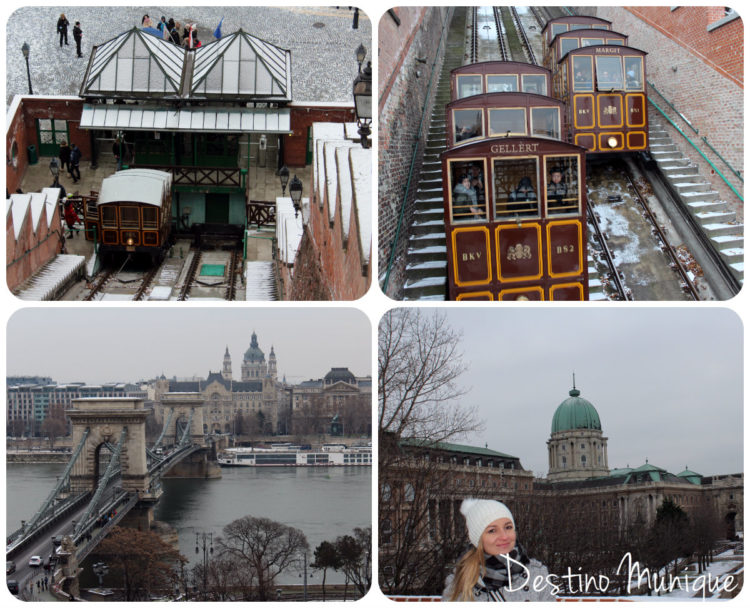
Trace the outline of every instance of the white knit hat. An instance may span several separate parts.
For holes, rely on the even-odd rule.
[[[473,545],[479,547],[481,537],[487,526],[498,519],[507,518],[515,525],[512,514],[506,505],[498,501],[492,500],[468,498],[462,502],[460,509],[466,520],[469,538]]]

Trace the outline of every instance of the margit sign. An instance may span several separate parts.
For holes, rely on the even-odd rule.
[[[648,589],[659,594],[679,590],[688,591],[692,593],[701,593],[703,599],[718,592],[732,592],[738,588],[738,584],[733,575],[720,576],[704,573],[690,581],[687,574],[680,576],[668,575],[661,578],[657,572],[651,573],[648,568],[642,568],[638,562],[634,560],[629,552],[622,557],[615,574],[625,576],[627,583],[625,591],[628,594],[646,584]],[[610,578],[602,574],[594,576],[584,573],[573,573],[569,566],[567,574],[557,575],[537,576],[535,580],[529,581],[529,572],[525,565],[507,555],[500,555],[500,559],[505,558],[508,571],[512,565],[523,568],[525,576],[518,579],[522,581],[516,588],[509,580],[508,591],[517,591],[521,587],[529,585],[537,592],[548,588],[552,594],[557,595],[566,589],[566,593],[577,594],[588,594],[605,592],[610,586]]]

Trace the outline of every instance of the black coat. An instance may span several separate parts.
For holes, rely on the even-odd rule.
[[[69,22],[67,19],[59,18],[57,24],[57,29],[58,33],[64,32],[67,33]]]
[[[75,40],[80,40],[82,37],[82,29],[78,26],[74,26],[73,31],[73,36]]]

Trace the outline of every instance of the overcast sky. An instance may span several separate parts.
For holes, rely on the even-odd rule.
[[[321,378],[333,367],[347,367],[357,376],[371,375],[371,325],[365,314],[352,308],[283,307],[267,308],[229,307],[109,308],[80,306],[75,308],[52,307],[21,309],[11,316],[7,326],[7,375],[45,375],[60,383],[78,381],[94,384],[112,381],[131,381],[152,378],[163,373],[168,377],[206,376],[209,371],[221,372],[225,347],[229,348],[235,380],[239,379],[244,352],[248,349],[253,331],[257,332],[259,345],[267,358],[273,345],[280,379],[285,373],[288,381],[293,383],[312,378]]]
[[[568,397],[574,371],[580,395],[596,407],[608,445],[609,468],[643,465],[646,461],[676,474],[687,467],[703,475],[742,472],[743,468],[743,446],[742,325],[738,316],[730,310],[714,308],[546,308],[526,309],[447,309],[448,322],[463,332],[463,352],[470,369],[462,379],[470,389],[466,402],[477,405],[486,424],[483,433],[456,442],[484,446],[519,457],[523,466],[545,476],[548,469],[547,447],[553,414],[560,403]]]

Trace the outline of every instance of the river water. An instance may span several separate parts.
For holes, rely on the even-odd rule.
[[[163,479],[164,492],[155,510],[155,519],[168,523],[178,531],[181,553],[195,565],[203,557],[196,554],[196,533],[213,533],[214,539],[221,534],[223,526],[243,516],[265,517],[299,529],[306,535],[310,548],[307,561],[312,561],[312,552],[324,540],[332,541],[339,536],[352,533],[353,528],[371,526],[371,467],[222,467],[222,478],[209,480],[199,479]],[[20,520],[31,518],[31,510],[38,508],[53,488],[57,477],[64,469],[64,464],[7,464],[6,523],[9,532],[20,527]],[[337,582],[337,577],[329,573],[327,580]]]

